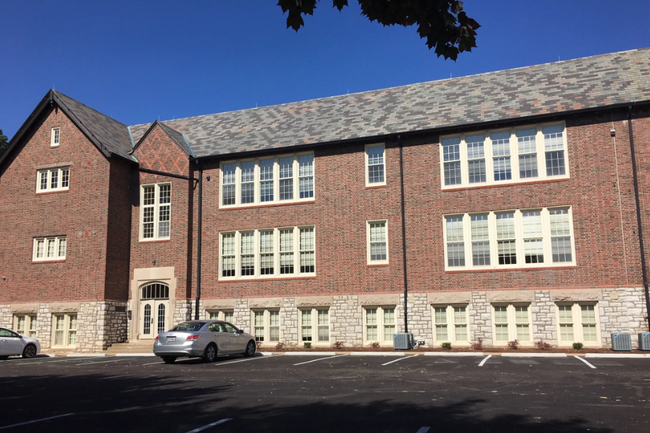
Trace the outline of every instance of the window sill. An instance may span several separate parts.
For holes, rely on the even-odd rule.
[[[564,177],[549,178],[537,180],[515,181],[487,183],[464,185],[442,186],[440,191],[447,192],[454,192],[468,190],[502,187],[542,184],[567,181],[572,179],[568,176],[562,176]]]
[[[311,204],[315,203],[315,199],[310,199],[308,200],[280,202],[273,202],[264,204],[260,203],[258,204],[236,205],[220,206],[219,209],[220,211],[241,210],[247,209],[264,207],[281,206],[286,206],[307,204]]]
[[[53,259],[51,260],[32,260],[32,264],[45,264],[62,263],[66,262],[66,259]]]
[[[385,183],[381,183],[379,184],[369,184],[371,185],[366,184],[365,188],[366,190],[373,189],[378,189],[387,187],[387,184]]]
[[[279,277],[275,276],[271,277],[256,277],[250,278],[234,277],[226,279],[219,279],[218,282],[221,283],[232,283],[253,282],[262,281],[266,282],[275,281],[300,280],[316,279],[316,275],[312,275],[308,276],[295,276]]]
[[[520,271],[538,271],[559,270],[574,269],[579,266],[572,264],[563,266],[561,265],[557,266],[533,267],[520,267],[498,268],[467,269],[445,269],[445,273],[465,273],[488,272],[497,272]]]
[[[60,193],[68,193],[69,191],[69,189],[62,189],[58,190],[50,190],[40,191],[36,191],[35,195],[44,195]]]
[[[376,268],[377,267],[388,267],[391,265],[387,262],[385,263],[383,262],[381,263],[368,263],[367,262],[366,267]]]
[[[164,243],[169,242],[172,240],[170,239],[155,239],[149,240],[141,239],[140,238],[139,243],[153,244],[151,243]]]

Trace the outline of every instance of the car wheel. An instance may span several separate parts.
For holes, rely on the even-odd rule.
[[[37,350],[35,345],[31,344],[28,344],[24,349],[22,355],[23,358],[33,358],[37,354]]]
[[[172,356],[162,356],[162,360],[167,364],[173,364],[175,361],[176,357]]]
[[[249,341],[249,342],[246,347],[244,354],[245,357],[250,357],[254,355],[256,351],[256,345],[253,341]]]
[[[208,363],[213,362],[216,360],[217,354],[217,349],[215,345],[211,344],[206,347],[206,348],[203,355],[203,361]]]

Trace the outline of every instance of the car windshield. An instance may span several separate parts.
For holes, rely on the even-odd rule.
[[[204,326],[206,322],[184,322],[177,325],[170,330],[172,331],[198,331]]]

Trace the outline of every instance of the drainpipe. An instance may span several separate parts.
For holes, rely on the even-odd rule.
[[[199,320],[199,305],[201,297],[201,279],[202,257],[202,206],[203,196],[202,192],[203,176],[203,171],[201,167],[199,167],[198,186],[199,191],[198,204],[198,225],[197,248],[197,288],[195,306],[195,320]]]
[[[646,312],[648,323],[648,328],[650,332],[650,298],[645,254],[645,250],[643,236],[643,227],[642,223],[640,202],[635,152],[632,119],[633,106],[628,106],[628,115],[627,115],[631,153],[631,157],[635,198],[638,231],[640,247],[640,255],[641,261],[643,282],[645,295],[646,307]]]
[[[401,138],[401,135],[397,135],[397,139],[399,146],[400,177],[401,187],[401,208],[402,230],[403,265],[404,302],[404,332],[408,334],[408,290],[407,267],[406,231],[405,212],[405,199],[404,184],[403,161],[403,146]]]

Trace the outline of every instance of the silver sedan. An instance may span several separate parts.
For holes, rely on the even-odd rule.
[[[5,328],[0,328],[0,359],[6,359],[10,356],[15,355],[20,355],[24,358],[32,358],[40,352],[40,344],[38,340],[34,338],[23,336],[15,332]]]
[[[171,364],[179,357],[201,357],[206,362],[213,362],[218,355],[242,354],[247,357],[255,355],[256,349],[256,344],[253,336],[227,322],[215,320],[200,320],[196,321],[188,321],[180,323],[167,332],[161,333],[156,338],[153,349],[155,355],[161,357],[165,363]]]

